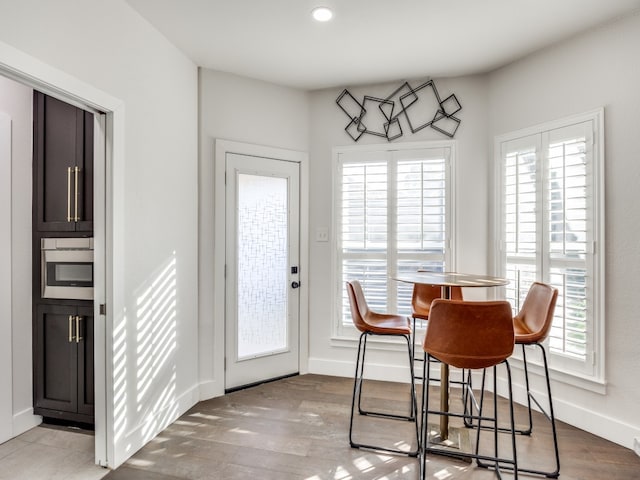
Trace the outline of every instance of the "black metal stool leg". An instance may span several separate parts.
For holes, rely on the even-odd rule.
[[[509,362],[503,361],[507,371],[508,383],[509,401],[510,424],[512,459],[507,459],[500,456],[499,445],[499,433],[508,429],[499,427],[497,398],[497,369],[495,365],[493,369],[493,418],[488,419],[493,425],[493,427],[482,427],[482,421],[487,419],[483,413],[484,411],[484,396],[485,390],[486,368],[483,372],[481,396],[479,405],[478,424],[476,435],[476,447],[477,463],[479,467],[486,468],[493,468],[498,478],[502,479],[501,469],[512,472],[514,480],[517,480],[519,473],[523,471],[518,468],[517,455],[515,422],[513,402],[512,380]],[[485,456],[479,455],[480,431],[490,429],[492,429],[494,445],[494,457],[490,458]],[[486,460],[491,460],[492,464],[485,463]]]
[[[361,385],[361,381],[362,375],[360,370],[361,356],[361,352],[362,348],[363,338],[365,334],[364,333],[360,335],[359,341],[356,364],[355,372],[354,377],[354,383],[351,407],[349,437],[350,444],[353,448],[357,445],[352,440],[353,427],[355,404],[356,400],[356,396],[360,397]]]
[[[485,411],[488,401],[485,396],[486,388],[486,369],[483,369],[479,402],[477,406],[478,414],[472,412],[461,414],[450,412],[443,412],[429,409],[429,391],[428,386],[430,382],[429,371],[429,357],[427,357],[425,365],[426,373],[422,375],[423,380],[421,442],[422,450],[420,457],[420,470],[421,480],[425,478],[426,473],[426,456],[428,452],[458,458],[471,458],[476,460],[478,467],[493,469],[500,480],[504,470],[513,473],[513,479],[517,480],[519,471],[517,461],[517,453],[515,439],[515,433],[512,429],[511,441],[512,459],[501,455],[498,439],[499,439],[497,394],[493,394],[493,416],[489,416]],[[436,448],[429,445],[429,438],[428,417],[429,413],[462,418],[471,418],[477,425],[474,451],[472,453]],[[482,431],[491,430],[493,449],[493,455],[482,454],[479,449],[481,441],[480,436]],[[509,384],[509,400],[510,424],[513,429],[515,424],[514,419],[513,398],[511,384],[511,372],[507,362],[503,362],[507,368]],[[493,385],[494,391],[497,387],[496,373],[494,365]]]
[[[407,344],[407,351],[409,360],[411,397],[410,415],[402,415],[383,412],[366,410],[362,408],[362,394],[364,379],[364,365],[366,353],[367,337],[374,334],[367,332],[363,332],[360,337],[357,360],[352,401],[349,434],[350,446],[354,448],[360,448],[383,451],[411,456],[417,456],[420,449],[419,427],[417,417],[417,401],[414,378],[413,361],[412,363],[413,354],[411,346],[411,339],[409,335],[397,335],[404,338]],[[411,451],[407,451],[385,447],[376,446],[370,444],[358,443],[353,440],[353,427],[356,404],[356,395],[357,397],[357,406],[359,414],[365,416],[371,416],[396,420],[401,420],[410,421],[415,423],[416,449]]]
[[[527,430],[518,430],[518,433],[525,435],[530,435],[532,431],[533,427],[532,413],[530,388],[528,370],[528,363],[526,357],[526,351],[524,343],[522,346],[523,364],[524,366],[525,382],[527,398],[527,406],[529,426]]]
[[[546,352],[543,346],[539,343],[535,343],[541,350],[543,361],[549,406],[549,412],[547,412],[530,391],[529,388],[527,363],[524,354],[524,344],[523,347],[523,355],[527,393],[528,404],[530,424],[529,434],[531,434],[533,429],[533,425],[531,409],[531,400],[535,403],[541,412],[551,424],[555,458],[555,469],[550,471],[531,469],[524,467],[520,467],[520,472],[533,474],[542,475],[548,478],[558,478],[560,469],[560,464],[558,444],[557,433],[551,393],[551,389]]]

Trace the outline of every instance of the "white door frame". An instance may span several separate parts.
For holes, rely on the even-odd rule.
[[[124,220],[124,208],[120,201],[113,200],[123,198],[124,178],[124,105],[122,101],[5,43],[0,42],[0,74],[78,107],[97,113],[105,111],[105,115],[97,115],[94,123],[96,142],[105,142],[94,161],[94,236],[95,274],[94,296],[95,332],[95,463],[107,467],[113,464],[115,447],[114,427],[113,362],[113,312],[124,305],[124,293],[115,290],[113,278],[121,275],[122,264],[114,264],[114,259],[120,257],[113,252],[123,252],[122,228],[115,228]],[[100,313],[99,304],[109,305],[105,314]],[[120,233],[114,235],[115,229]]]
[[[0,444],[12,437],[13,429],[12,386],[12,255],[11,251],[12,241],[11,229],[3,228],[0,234],[0,265],[4,266],[0,270],[0,361],[3,367],[0,371],[0,430]],[[12,216],[12,141],[11,137],[12,127],[12,120],[8,114],[0,111],[0,225],[10,225]]]
[[[309,317],[308,313],[309,297],[309,264],[308,260],[309,250],[309,175],[308,154],[304,152],[245,143],[216,139],[215,143],[214,204],[214,292],[214,311],[213,368],[214,380],[209,388],[212,396],[224,395],[225,388],[225,370],[224,366],[225,344],[225,264],[226,242],[226,211],[225,178],[227,153],[273,158],[300,163],[300,304],[299,345],[299,368],[301,375],[308,372]]]

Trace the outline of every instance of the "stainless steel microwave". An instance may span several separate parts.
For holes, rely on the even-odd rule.
[[[42,288],[42,298],[67,299],[92,300],[94,289],[94,261],[93,238],[41,238]]]

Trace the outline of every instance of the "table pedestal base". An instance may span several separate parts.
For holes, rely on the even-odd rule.
[[[428,424],[428,447],[426,451],[432,454],[442,454],[450,456],[454,456],[458,453],[472,453],[472,447],[470,437],[470,429],[463,427],[459,428],[457,427],[449,426],[447,439],[443,439],[440,433],[439,426],[432,424]],[[465,457],[459,457],[464,461],[471,463],[472,459]]]

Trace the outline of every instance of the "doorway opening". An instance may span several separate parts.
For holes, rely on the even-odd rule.
[[[94,438],[95,463],[106,468],[109,464],[108,427],[107,397],[109,389],[107,383],[107,318],[100,306],[106,305],[107,289],[107,234],[111,227],[107,222],[107,204],[111,195],[109,179],[113,148],[114,109],[120,102],[71,77],[63,74],[20,52],[16,51],[0,59],[0,77],[15,83],[27,89],[39,91],[68,104],[93,114],[93,145],[94,163],[93,176],[95,201],[93,207],[94,232],[94,300],[89,309],[92,316],[100,320],[96,325],[94,336],[95,343],[91,351],[94,362],[95,429]],[[6,317],[9,328],[18,326],[8,338],[10,355],[17,353],[18,348],[28,353],[15,361],[3,364],[10,376],[6,387],[11,396],[19,390],[28,401],[32,400],[33,387],[30,382],[17,382],[10,377],[31,379],[30,371],[33,367],[31,339],[31,323],[27,319],[32,317],[31,310],[18,321],[14,320],[16,306],[21,304],[22,300],[18,298],[10,308],[10,314]],[[32,242],[26,242],[25,246],[14,235],[22,225],[13,226],[10,221],[7,235],[2,246],[15,274],[10,280],[12,290],[16,296],[25,287],[15,278],[28,278],[30,285],[33,279],[31,268]],[[39,424],[39,417],[34,414],[29,404],[9,405],[7,412],[4,404],[0,403],[1,416],[8,419],[10,428],[8,435],[12,438]],[[29,154],[27,167],[11,177],[8,205],[3,206],[11,212],[19,203],[11,200],[24,185],[29,198],[32,191],[31,168],[32,158]],[[28,208],[26,230],[31,236],[31,197],[25,202],[20,202],[23,208]],[[21,141],[20,148],[32,151],[32,140]],[[30,327],[25,330],[18,328],[25,323]],[[28,260],[24,261],[25,257],[28,249]],[[74,339],[83,338],[74,334]],[[31,295],[32,287],[26,291]]]

